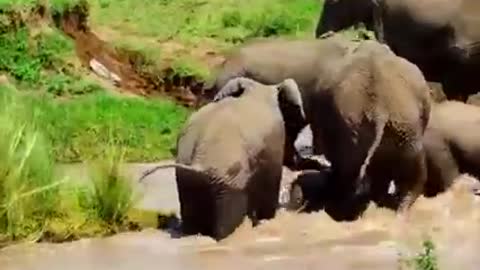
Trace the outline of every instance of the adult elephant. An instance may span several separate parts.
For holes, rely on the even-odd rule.
[[[381,40],[382,33],[378,31],[382,29],[381,22],[381,14],[376,12],[382,11],[376,7],[379,5],[378,0],[325,0],[323,3],[322,13],[318,21],[315,33],[316,38],[317,38],[331,31],[336,32],[348,28],[352,26],[356,27],[360,24],[364,24],[367,30],[374,31],[378,39]]]
[[[424,139],[424,143],[427,155],[428,174],[428,178],[424,192],[426,197],[432,197],[447,190],[452,184],[455,179],[463,173],[467,173],[480,180],[480,135],[476,130],[480,130],[480,107],[455,101],[446,101],[433,106],[431,120],[427,128]]]
[[[463,174],[468,174],[480,180],[480,107],[456,101],[445,101],[433,105],[430,119],[424,134],[423,141],[426,155],[427,177],[423,193],[424,197],[433,197],[448,190],[457,178]],[[323,197],[331,192],[327,184],[331,179],[331,169],[327,168],[321,171],[307,172],[302,174],[294,181],[290,190],[290,210],[298,210],[305,204],[305,211],[318,210],[323,208],[324,204]],[[380,206],[390,206],[391,196],[388,192],[386,184],[382,190],[375,190],[372,199]]]
[[[373,25],[378,38],[383,42],[389,45],[396,54],[407,59],[419,67],[428,81],[441,82],[447,99],[455,99],[465,102],[468,96],[477,92],[480,82],[476,73],[480,66],[479,56],[480,28],[480,3],[476,0],[458,0],[454,1],[436,0],[364,0],[371,4],[364,4],[366,8],[361,10],[363,20],[366,25]],[[343,14],[342,5],[347,6],[359,5],[357,0],[336,0],[334,5],[326,6],[317,35],[333,29],[344,29],[354,24],[354,20],[347,20],[338,14]],[[367,12],[378,16],[365,16]],[[377,24],[373,23],[373,18],[377,18]],[[378,1],[378,5],[374,4]]]
[[[213,102],[202,107],[189,118],[178,137],[176,163],[158,166],[146,172],[142,178],[161,168],[174,166],[179,197],[183,233],[188,234],[200,233],[220,240],[230,235],[243,220],[246,215],[256,224],[258,220],[273,218],[278,205],[279,188],[282,174],[283,148],[285,137],[285,123],[292,121],[302,121],[304,114],[300,94],[296,84],[291,78],[275,85],[265,85],[246,78],[237,78],[229,81],[219,92]]]
[[[364,185],[373,189],[388,185],[393,178],[399,191],[393,207],[400,212],[406,212],[422,192],[426,178],[425,155],[422,140],[424,132],[429,120],[431,102],[428,85],[420,70],[413,64],[402,58],[397,56],[386,46],[375,41],[364,41],[352,53],[331,66],[332,76],[318,81],[312,101],[315,106],[315,113],[311,122],[314,141],[314,152],[317,148],[316,142],[321,142],[326,157],[332,164],[332,178],[335,184],[326,203],[326,211],[337,220],[355,219],[358,214],[349,210],[356,207],[356,197],[363,201],[363,196],[356,196]]]
[[[231,52],[217,71],[216,78],[209,90],[212,96],[220,90],[230,79],[238,77],[247,77],[264,84],[277,84],[288,78],[294,79],[300,90],[306,116],[306,122],[289,122],[286,137],[284,163],[287,167],[294,168],[299,164],[294,161],[296,153],[294,144],[300,130],[311,122],[312,115],[316,113],[316,105],[311,102],[318,79],[331,77],[331,71],[329,67],[349,53],[358,43],[347,39],[339,35],[334,35],[327,38],[308,40],[292,40],[277,38],[273,39],[252,41]],[[317,143],[317,152],[321,151]]]

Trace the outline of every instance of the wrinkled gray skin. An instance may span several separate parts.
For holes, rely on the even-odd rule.
[[[446,101],[433,106],[431,119],[425,133],[424,142],[427,156],[428,174],[428,179],[425,189],[425,196],[431,197],[447,190],[453,183],[454,179],[462,174],[467,173],[480,180],[480,107],[455,101]]]
[[[356,43],[347,40],[339,35],[335,35],[324,39],[312,40],[294,40],[272,39],[256,41],[244,45],[229,55],[218,71],[216,79],[210,91],[213,95],[226,84],[232,78],[244,76],[265,84],[276,84],[288,78],[294,79],[300,90],[306,116],[306,121],[289,121],[286,137],[284,165],[290,168],[296,168],[295,157],[298,157],[293,144],[298,134],[309,122],[316,110],[315,105],[311,104],[312,94],[318,80],[324,77],[330,77],[330,66],[348,53]]]
[[[317,149],[324,149],[326,158],[332,163],[332,177],[336,183],[331,196],[327,201],[325,209],[334,219],[356,219],[357,213],[348,213],[348,209],[359,203],[350,199],[357,197],[363,202],[368,202],[367,198],[357,196],[364,186],[383,191],[393,178],[399,191],[396,199],[391,202],[391,207],[402,212],[408,210],[422,191],[426,178],[425,155],[422,142],[423,134],[429,120],[430,110],[430,90],[421,72],[416,66],[402,58],[398,57],[386,46],[374,41],[364,41],[352,54],[342,59],[330,67],[332,77],[319,81],[313,101],[316,106],[316,112],[311,120],[311,127],[313,134],[314,154],[318,154]]]
[[[296,82],[288,79],[276,85],[263,85],[245,78],[237,78],[228,82],[220,91],[214,101],[201,108],[190,117],[178,137],[176,163],[157,167],[145,173],[142,179],[160,168],[175,166],[176,178],[179,197],[183,233],[188,235],[200,233],[220,240],[230,235],[247,215],[256,224],[258,220],[273,218],[278,204],[279,187],[282,173],[283,146],[285,139],[285,126],[280,103],[289,103],[292,108],[296,108],[300,117],[304,116],[302,103]]]
[[[426,161],[428,174],[423,193],[425,197],[433,197],[448,190],[453,184],[455,179],[462,174],[468,174],[480,180],[480,107],[456,101],[445,101],[432,106],[432,114],[423,138],[426,155]],[[331,191],[326,183],[330,181],[331,174],[329,168],[313,172],[308,171],[300,175],[293,183],[290,190],[289,210],[299,210],[305,204],[305,211],[317,211],[324,207],[323,197]],[[381,206],[389,206],[382,203],[386,202],[381,200],[375,202]],[[376,195],[383,196],[387,193],[386,189]]]
[[[370,0],[371,5],[365,4],[365,9],[357,9],[360,14],[355,17],[362,18],[365,25],[373,25],[376,33],[378,39],[389,45],[396,54],[407,59],[418,66],[428,80],[442,83],[447,98],[465,102],[469,95],[476,93],[479,89],[480,82],[477,75],[480,65],[479,57],[480,51],[480,19],[480,2],[476,0],[445,1],[437,0]],[[328,6],[326,1],[325,12],[322,17],[323,26],[319,26],[317,35],[335,29],[345,29],[358,22],[347,16],[339,16],[345,13],[344,6],[360,5],[368,0],[334,0],[335,4]],[[377,23],[373,24],[372,19],[376,16],[367,16],[367,14],[377,14]],[[379,4],[374,5],[375,1]]]

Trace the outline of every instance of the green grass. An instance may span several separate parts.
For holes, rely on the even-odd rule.
[[[103,222],[117,226],[125,224],[128,212],[130,211],[136,198],[131,181],[122,174],[120,166],[123,164],[124,152],[120,147],[111,146],[108,152],[103,159],[95,160],[91,163],[91,177],[93,184],[89,193],[85,201],[87,202],[86,209],[92,210],[92,215]]]
[[[62,241],[76,239],[83,237],[109,234],[113,232],[130,229],[131,220],[128,215],[139,195],[126,177],[122,175],[119,169],[123,162],[124,151],[111,140],[109,150],[90,163],[91,182],[73,181],[78,179],[66,178],[57,179],[54,173],[55,165],[48,141],[42,135],[41,120],[37,121],[38,111],[27,102],[12,88],[2,88],[0,92],[0,146],[0,246],[17,241]]]
[[[414,256],[410,258],[401,258],[399,269],[404,269],[405,266],[407,269],[418,270],[439,270],[438,259],[436,253],[436,249],[434,243],[429,239],[427,239],[422,242],[422,251],[418,253]]]
[[[26,27],[22,28],[5,32],[0,34],[0,71],[8,75],[15,80],[19,89],[23,89],[48,92],[53,95],[76,95],[89,93],[101,90],[99,86],[92,82],[82,78],[82,71],[73,69],[64,59],[70,57],[74,57],[73,52],[74,48],[71,40],[70,40],[57,30],[52,30],[49,32],[41,32],[33,37],[30,30]]]
[[[180,128],[188,115],[188,110],[166,100],[158,100],[150,101],[140,98],[125,98],[104,93],[98,93],[79,97],[64,101],[47,98],[35,98],[30,100],[43,111],[41,118],[46,134],[52,141],[54,154],[59,162],[67,162],[94,159],[106,153],[111,136],[115,143],[125,148],[126,161],[150,161],[159,160],[171,157],[170,149],[175,146],[176,138]]]
[[[121,98],[104,93],[105,89],[86,75],[90,72],[85,68],[76,67],[73,41],[51,25],[43,28],[29,25],[14,28],[6,15],[0,15],[0,74],[6,74],[16,87],[30,97],[33,107],[39,108],[41,125],[45,130],[45,134],[52,143],[55,161],[72,162],[95,158],[105,153],[107,136],[111,130],[117,144],[125,147],[125,161],[154,161],[171,157],[170,149],[175,147],[175,136],[190,112],[168,101]],[[321,10],[321,1],[313,0],[161,0],[157,1],[137,0],[114,1],[110,0],[51,0],[47,2],[52,12],[61,12],[81,2],[87,3],[90,11],[89,22],[93,29],[103,33],[106,28],[117,34],[101,36],[118,48],[124,48],[138,52],[137,70],[141,73],[153,74],[153,80],[159,82],[163,79],[159,73],[166,65],[172,68],[175,74],[195,77],[206,80],[211,79],[212,71],[198,55],[198,44],[217,52],[224,52],[251,38],[278,36],[314,37],[314,29]],[[2,0],[0,8],[33,7],[37,0]],[[162,44],[169,38],[182,49],[170,53]],[[348,30],[347,35],[356,34]]]
[[[212,38],[229,42],[239,41],[251,37],[279,35],[306,34],[312,33],[320,10],[319,1],[311,0],[247,0],[243,1],[227,0],[211,0],[207,1],[193,0],[178,0],[174,1],[168,0],[153,1],[143,0],[126,0],[122,1],[106,0],[90,0],[91,7],[91,21],[93,25],[109,26],[122,32],[151,37],[161,40],[167,39],[172,37],[190,40],[197,38]]]
[[[297,36],[313,38],[314,29],[321,10],[320,0],[246,0],[242,1],[228,0],[164,0],[160,1],[134,0],[115,1],[111,0],[89,0],[90,8],[90,14],[89,21],[94,29],[107,29],[111,32],[106,33],[102,37],[121,47],[134,48],[158,66],[165,66],[165,59],[176,59],[171,63],[167,63],[180,75],[191,75],[206,80],[212,75],[206,64],[202,63],[195,52],[199,44],[214,51],[222,53],[239,44],[253,38],[279,36]],[[168,41],[185,48],[172,55],[163,51],[163,43]]]
[[[61,182],[53,180],[53,161],[48,149],[48,144],[40,132],[23,106],[19,104],[17,99],[12,96],[5,94],[6,88],[2,93],[2,97],[0,109],[0,146],[0,233],[4,239],[9,239],[13,240],[31,235],[42,230],[43,221],[58,214],[56,208],[59,196],[59,186]]]
[[[26,17],[39,0],[0,0],[0,75],[8,77],[13,89],[0,85],[0,190],[0,243],[18,240],[34,240],[61,241],[96,235],[103,235],[128,228],[133,215],[151,222],[169,223],[169,215],[153,222],[156,213],[135,212],[132,207],[138,195],[118,169],[121,163],[134,161],[145,162],[170,158],[179,130],[191,112],[167,100],[132,98],[111,94],[88,76],[89,69],[78,67],[73,41],[53,26],[36,22],[23,24],[11,17],[11,11],[17,11]],[[278,36],[313,38],[315,26],[321,11],[321,1],[315,0],[51,0],[47,0],[49,11],[55,16],[81,2],[89,5],[89,24],[104,39],[116,47],[138,52],[138,71],[156,74],[168,65],[177,74],[184,76],[192,75],[204,79],[212,75],[203,58],[206,49],[220,54],[250,39]],[[72,179],[56,179],[53,173],[56,162],[72,162],[89,160],[92,184],[79,184]],[[172,47],[181,49],[169,52]]]

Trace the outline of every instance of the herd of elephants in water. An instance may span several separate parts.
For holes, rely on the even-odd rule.
[[[143,178],[161,168],[175,167],[176,181],[180,205],[181,230],[184,235],[201,234],[220,240],[232,234],[247,216],[255,226],[262,220],[273,219],[278,208],[283,165],[297,172],[297,178],[290,184],[288,208],[293,211],[325,210],[335,221],[351,221],[360,217],[370,202],[393,210],[400,216],[408,216],[408,211],[419,196],[433,197],[447,190],[459,175],[466,173],[480,179],[480,127],[480,108],[467,100],[477,92],[480,83],[480,35],[480,0],[325,0],[314,39],[292,39],[270,38],[248,42],[231,53],[219,68],[215,81],[209,86],[210,102],[191,115],[178,136],[174,163],[156,167],[144,173]],[[360,24],[375,33],[375,40],[351,40],[336,32]],[[301,155],[294,145],[297,135],[309,125],[312,135],[312,156]],[[330,162],[329,166],[316,160],[320,155]]]

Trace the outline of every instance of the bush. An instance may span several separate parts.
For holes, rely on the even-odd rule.
[[[438,261],[437,256],[435,252],[435,246],[433,242],[429,239],[424,240],[422,244],[423,250],[415,256],[411,258],[401,258],[399,268],[402,269],[405,265],[408,269],[421,270],[439,270]]]
[[[112,228],[117,228],[127,224],[127,214],[131,209],[136,198],[132,184],[120,171],[120,167],[123,163],[124,152],[121,148],[111,145],[107,154],[100,159],[93,161],[90,166],[92,184],[90,188],[86,189],[82,195],[85,203],[83,207],[91,217]]]
[[[1,88],[0,115],[0,160],[0,234],[7,240],[13,240],[39,234],[43,230],[46,220],[59,214],[56,207],[59,200],[60,185],[64,182],[54,180],[53,173],[53,161],[49,151],[47,143],[27,112],[17,98],[11,94],[11,89]]]

